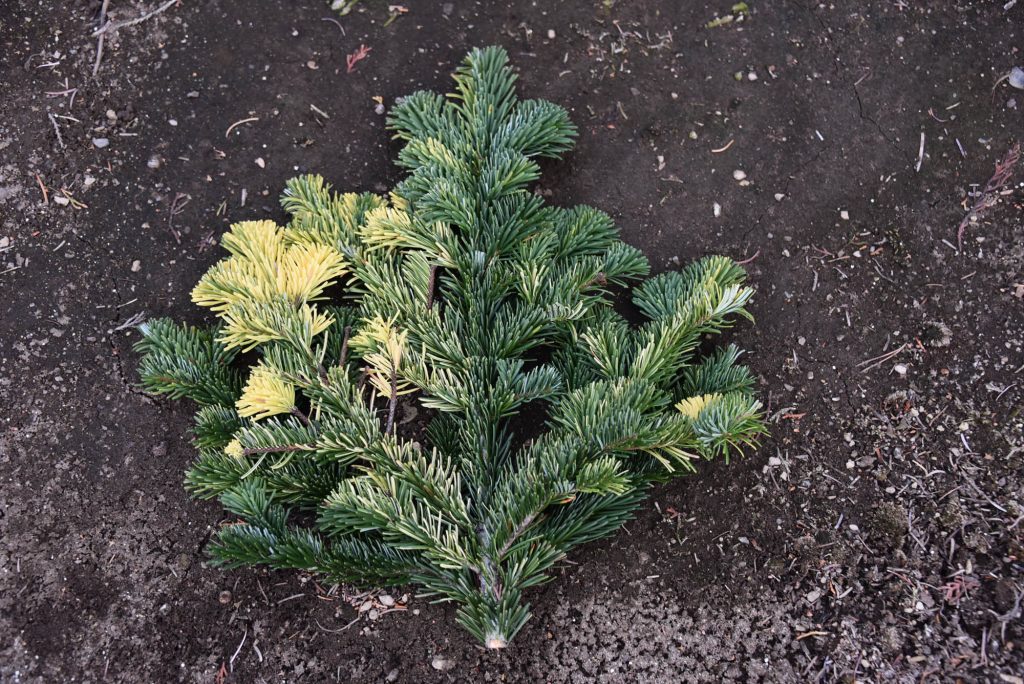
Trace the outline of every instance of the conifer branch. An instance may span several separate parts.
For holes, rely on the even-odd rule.
[[[397,162],[408,174],[388,195],[336,192],[318,175],[289,180],[282,201],[290,222],[245,221],[232,225],[221,241],[229,255],[210,269],[192,292],[193,301],[218,316],[219,326],[205,331],[158,319],[142,326],[140,373],[145,390],[199,403],[194,434],[200,454],[187,476],[187,489],[199,498],[216,498],[245,522],[223,528],[212,548],[216,563],[300,569],[367,585],[416,581],[428,595],[458,603],[457,622],[488,648],[503,648],[530,618],[525,592],[548,579],[555,564],[573,547],[613,534],[631,517],[653,483],[693,471],[696,458],[725,457],[755,445],[765,428],[751,373],[741,366],[735,346],[704,355],[703,340],[745,317],[752,293],[741,266],[724,257],[705,257],[681,270],[652,277],[642,252],[620,241],[612,219],[595,208],[552,208],[529,188],[540,175],[539,157],[557,157],[571,148],[577,132],[564,109],[547,101],[519,99],[504,49],[473,50],[456,71],[453,96],[417,92],[395,103],[386,125],[403,143]],[[422,446],[395,434],[399,396],[413,392],[432,417]],[[509,420],[528,403],[547,413],[529,443],[518,442]],[[634,326],[614,309],[608,287],[631,288],[645,323]],[[260,357],[249,369],[235,368],[236,351],[257,349]],[[339,281],[350,287],[344,306],[326,301]],[[444,269],[443,316],[432,314]],[[356,379],[348,369],[350,351],[359,361]],[[388,396],[383,426],[377,397]],[[339,348],[337,367],[323,364]],[[298,408],[315,406],[315,421]],[[316,517],[291,513],[318,510]]]

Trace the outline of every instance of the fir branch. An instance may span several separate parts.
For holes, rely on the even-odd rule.
[[[289,180],[281,203],[291,218],[285,227],[264,220],[234,224],[222,240],[230,255],[209,270],[192,293],[221,320],[221,327],[205,332],[158,320],[143,328],[141,373],[146,390],[201,403],[194,432],[199,456],[186,475],[186,486],[197,498],[217,497],[241,521],[221,528],[211,550],[216,564],[295,568],[365,585],[414,581],[426,595],[458,603],[457,622],[489,648],[504,647],[531,617],[525,592],[551,578],[552,567],[573,547],[613,534],[631,517],[653,483],[693,471],[695,458],[725,457],[754,445],[765,429],[750,375],[733,346],[705,355],[703,340],[745,317],[752,293],[741,266],[724,257],[706,257],[679,271],[650,278],[631,291],[647,322],[634,326],[612,308],[610,286],[629,288],[651,270],[644,254],[620,240],[611,217],[591,207],[553,208],[529,189],[540,173],[537,157],[556,157],[570,149],[577,132],[564,109],[547,101],[519,100],[504,49],[473,50],[456,70],[453,96],[418,92],[396,102],[387,126],[403,144],[397,163],[408,173],[387,198],[369,193],[337,193],[318,175]],[[399,396],[415,392],[421,405],[434,412],[423,444],[395,435]],[[546,415],[527,444],[515,436],[509,419],[529,405]],[[236,350],[261,352],[245,383],[233,364]],[[335,293],[344,286],[345,306],[322,301]],[[349,370],[350,357],[358,359],[358,378]],[[377,397],[388,401],[383,422]],[[444,316],[433,313],[442,296]]]

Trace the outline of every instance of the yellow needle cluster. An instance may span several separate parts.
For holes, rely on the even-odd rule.
[[[291,243],[286,231],[271,221],[244,221],[233,225],[221,242],[232,255],[218,262],[206,273],[192,292],[193,301],[218,313],[227,323],[220,340],[229,347],[241,346],[250,349],[259,343],[292,337],[286,331],[294,331],[294,337],[308,338],[323,331],[331,322],[330,317],[317,311],[309,302],[319,299],[327,287],[346,273],[342,254],[335,248],[323,244]]]
[[[696,420],[702,411],[715,403],[721,398],[721,394],[707,394],[691,397],[681,401],[675,405],[675,408],[692,420]]]
[[[365,328],[352,341],[352,347],[364,350],[363,358],[369,367],[369,381],[380,396],[388,399],[392,398],[391,384],[394,379],[398,395],[407,394],[415,390],[411,383],[400,378],[399,375],[408,335],[407,331],[398,332],[389,321],[378,316],[368,321]]]
[[[278,371],[259,363],[254,367],[241,396],[235,404],[240,416],[259,420],[273,415],[290,412],[295,405],[295,387],[284,379]]]

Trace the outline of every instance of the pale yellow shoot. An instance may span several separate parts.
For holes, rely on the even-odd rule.
[[[688,417],[692,420],[696,420],[702,411],[708,406],[715,403],[721,396],[720,394],[705,394],[692,397],[681,401],[675,405],[676,409]]]
[[[328,285],[335,279],[345,274],[342,255],[335,249],[322,245],[305,245],[295,245],[288,249],[278,267],[278,291],[285,293],[293,302],[307,302],[319,299]]]
[[[192,299],[197,305],[209,307],[220,314],[237,304],[264,303],[286,301],[297,306],[319,298],[327,286],[345,274],[343,255],[336,249],[325,245],[302,244],[287,246],[285,239],[286,231],[270,221],[248,221],[234,224],[223,237],[222,244],[232,254],[209,269],[192,292]]]
[[[245,454],[244,449],[238,439],[233,439],[228,443],[224,449],[224,453],[228,456],[237,460],[241,460]]]
[[[368,370],[368,379],[379,395],[387,399],[392,399],[392,378],[399,396],[415,391],[415,387],[408,381],[401,378],[400,372],[408,335],[406,331],[399,332],[393,327],[393,323],[378,316],[370,320],[359,334],[352,339],[351,343],[354,348],[364,350],[363,360],[370,366]]]
[[[240,416],[252,418],[258,420],[274,415],[291,412],[295,404],[295,387],[289,383],[275,370],[259,363],[252,371],[241,396],[236,403],[236,407]]]

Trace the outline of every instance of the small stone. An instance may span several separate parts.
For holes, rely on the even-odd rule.
[[[907,375],[908,367],[904,364],[900,363],[895,365],[893,369],[898,375],[903,376]]]
[[[108,120],[112,121],[112,122],[117,120],[117,115],[115,111],[111,109],[107,109],[105,113]]]
[[[747,75],[747,79],[752,82],[758,80],[758,76],[756,72],[751,71]]]
[[[162,162],[160,155],[152,155],[147,162],[147,167],[151,169],[157,169],[161,166]]]
[[[66,206],[70,204],[70,200],[66,197],[60,195],[53,197],[53,201],[57,204],[61,206]]]
[[[101,149],[106,148],[109,144],[109,138],[92,138],[92,143],[96,148]]]
[[[806,343],[806,338],[802,336],[800,336],[797,341],[800,346],[804,346]]]
[[[432,668],[439,671],[448,671],[454,667],[454,662],[450,659],[440,656],[434,656],[431,662]]]
[[[1024,90],[1024,69],[1016,66],[1012,68],[1012,69],[1008,77],[1008,84],[1015,88]]]
[[[179,124],[178,123],[176,119],[169,119],[168,122],[170,126],[175,127]]]
[[[397,681],[400,674],[399,668],[395,668],[388,672],[384,682],[391,683]]]
[[[317,64],[314,60],[309,60],[306,64],[307,68],[311,70],[316,70],[319,68]]]
[[[746,179],[747,175],[743,170],[738,169],[733,171],[733,178],[738,181],[742,181],[742,180]]]
[[[822,595],[821,590],[815,589],[806,594],[805,598],[808,603],[813,603],[819,600]]]
[[[395,605],[395,600],[392,596],[387,594],[384,594],[378,597],[379,602],[386,607],[391,607]]]
[[[843,220],[849,220],[850,216],[848,211],[846,210],[841,210],[840,213],[840,218]]]
[[[715,202],[713,205],[713,214],[716,218],[721,216],[722,211],[722,207],[719,203]]]
[[[171,608],[169,604],[165,603],[159,607],[159,611],[161,615],[167,615],[171,610]]]
[[[266,164],[264,159],[260,157],[255,159],[255,163],[258,167],[262,169],[265,168]]]
[[[547,36],[549,40],[554,40],[556,36],[556,33],[554,29],[549,29],[547,32]]]
[[[689,139],[693,140],[697,140],[698,139],[698,135],[696,131],[695,130],[691,130],[688,135]]]
[[[373,601],[366,601],[362,603],[358,609],[358,612],[361,613],[367,612],[373,608]]]
[[[141,264],[140,260],[134,260],[131,265],[131,271],[134,272],[139,272],[141,269]]]
[[[782,193],[775,193],[774,197],[776,201],[777,201],[781,202],[784,198],[786,196]]]
[[[232,594],[229,590],[221,591],[218,597],[218,602],[223,605],[231,604],[232,598]]]
[[[199,97],[199,92],[194,90],[193,91],[189,91],[186,95],[187,98],[191,98],[194,99]]]
[[[368,618],[372,621],[376,621],[380,615],[379,611],[375,607],[374,609],[369,610],[367,614]]]
[[[375,106],[374,111],[378,116],[385,114],[386,109],[383,103],[377,103]]]
[[[782,463],[781,459],[773,456],[768,459],[768,465],[772,467],[779,467]]]

